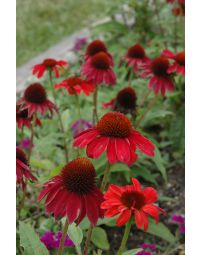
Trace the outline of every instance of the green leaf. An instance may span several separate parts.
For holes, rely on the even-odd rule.
[[[93,230],[91,240],[97,247],[104,250],[108,250],[110,246],[109,245],[108,238],[107,240],[107,235],[104,229],[99,227],[95,227]]]
[[[24,255],[39,255],[37,254],[44,255],[49,255],[49,253],[45,246],[44,245],[40,240],[38,235],[36,234],[34,230],[31,226],[20,221],[19,224],[20,243],[20,244],[24,249]]]
[[[74,223],[73,223],[69,225],[67,234],[68,234],[69,237],[73,242],[74,243],[78,254],[81,254],[81,249],[80,245],[82,241],[83,237],[83,234],[81,228]]]
[[[126,165],[121,163],[117,163],[113,165],[112,166],[110,171],[113,172],[129,172],[130,170],[130,168]]]
[[[141,248],[137,248],[135,249],[129,250],[125,252],[124,251],[122,255],[134,255],[143,250]]]
[[[164,165],[162,156],[161,155],[160,151],[156,145],[154,143],[155,147],[155,155],[153,159],[153,160],[155,163],[159,171],[161,172],[162,176],[167,183],[167,178],[166,169]]]
[[[175,241],[175,237],[166,226],[162,223],[161,222],[157,224],[154,223],[156,222],[152,219],[149,219],[149,227],[147,232],[151,234],[155,235],[171,243]]]
[[[46,159],[42,160],[31,159],[30,162],[31,167],[38,169],[46,170],[48,171],[55,167],[53,163],[49,160]]]
[[[64,166],[62,163],[61,165],[59,165],[51,171],[50,176],[50,177],[54,177],[54,176],[58,175]]]

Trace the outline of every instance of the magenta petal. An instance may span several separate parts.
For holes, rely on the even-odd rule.
[[[105,150],[106,149],[109,142],[109,138],[107,137],[97,137],[97,138],[93,140],[93,141],[88,144],[86,152],[88,157],[90,157],[95,159],[99,157]]]

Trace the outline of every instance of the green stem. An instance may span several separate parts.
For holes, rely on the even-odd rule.
[[[67,217],[65,223],[62,233],[62,236],[59,247],[57,254],[58,255],[62,255],[62,254],[64,247],[64,243],[66,238],[69,225],[68,222]]]
[[[97,109],[97,105],[98,91],[98,86],[97,84],[94,92],[93,95],[93,123],[95,126],[96,122],[98,122],[98,116]]]
[[[144,113],[137,122],[136,124],[136,128],[138,128],[148,112],[152,109],[156,102],[158,98],[158,96],[155,96],[152,101],[150,101],[149,105],[147,107],[146,111]]]
[[[66,140],[64,127],[62,121],[61,115],[59,110],[59,108],[57,112],[60,125],[61,132],[63,133],[63,145],[65,154],[66,162],[67,164],[69,160],[68,154],[68,150]],[[53,72],[49,71],[49,75],[50,83],[51,87],[54,100],[54,102],[56,105],[57,106],[55,91],[54,92],[52,77],[52,73]]]
[[[110,168],[111,166],[109,162],[108,162],[104,172],[103,177],[101,184],[101,191],[104,191],[107,184],[108,178],[110,172]],[[88,250],[91,239],[93,229],[93,225],[91,223],[90,226],[88,230],[87,236],[84,248],[83,255],[87,255],[88,254]]]
[[[117,253],[117,255],[121,255],[125,249],[128,238],[130,232],[131,226],[131,221],[130,219],[126,225],[123,237],[121,243],[120,247]]]

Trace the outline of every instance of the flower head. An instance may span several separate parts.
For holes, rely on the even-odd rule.
[[[29,85],[24,92],[24,94],[21,100],[17,101],[19,102],[16,104],[20,106],[19,111],[28,110],[28,116],[31,117],[34,113],[38,113],[40,112],[43,116],[46,111],[50,111],[51,114],[53,114],[53,110],[57,111],[57,107],[49,100],[48,100],[45,88],[39,83],[34,83],[30,85]]]
[[[35,75],[38,77],[36,78],[41,78],[47,70],[48,71],[53,71],[55,75],[55,77],[59,78],[59,67],[66,67],[68,66],[68,62],[61,60],[58,61],[54,59],[49,59],[51,58],[47,59],[46,59],[40,64],[35,65],[32,70],[33,75]]]
[[[148,85],[149,89],[153,90],[155,94],[158,94],[160,91],[163,96],[164,96],[167,90],[168,91],[174,91],[175,89],[173,81],[168,71],[170,64],[168,59],[164,56],[160,56],[152,60],[147,64],[143,65],[143,71],[140,75],[142,76],[140,77],[150,77],[150,80]]]
[[[103,52],[98,52],[100,53],[97,53],[86,61],[82,66],[81,70],[82,74],[86,77],[87,80],[91,81],[96,84],[99,85],[103,83],[107,85],[114,85],[116,82],[116,76],[112,68],[113,64],[110,57],[107,53]]]
[[[71,125],[71,127],[73,131],[73,135],[74,137],[76,136],[83,131],[88,129],[89,128],[90,128],[94,125],[91,122],[83,119],[80,119],[76,121]]]
[[[149,62],[149,58],[146,55],[144,48],[139,44],[134,44],[136,45],[131,46],[128,50],[126,54],[125,58],[127,61],[129,66],[133,67],[133,69],[137,72],[139,68],[141,65]]]
[[[144,228],[146,232],[148,228],[148,216],[153,217],[158,224],[159,218],[159,214],[165,212],[160,208],[153,204],[158,199],[157,191],[151,187],[148,187],[142,190],[140,184],[138,180],[132,177],[132,185],[128,185],[121,187],[111,184],[108,189],[104,196],[105,201],[101,204],[101,208],[106,210],[104,216],[109,218],[114,216],[120,214],[116,222],[117,226],[123,226],[133,217],[135,218],[136,226],[140,229]]]
[[[179,229],[180,233],[185,234],[185,217],[181,215],[175,214],[173,216],[172,214],[171,220],[173,223],[179,225]]]
[[[86,215],[89,219],[92,224],[95,225],[99,217],[102,217],[102,212],[100,208],[100,205],[103,200],[103,196],[99,189],[97,188],[96,183],[96,175],[94,167],[90,160],[86,158],[77,158],[65,165],[60,174],[54,177],[42,185],[44,188],[41,192],[37,200],[38,202],[46,196],[45,204],[47,214],[52,213],[56,219],[60,217],[67,216],[69,224],[77,220],[78,225]]]
[[[21,150],[18,146],[16,149],[16,178],[17,184],[21,185],[23,190],[25,189],[26,183],[25,185],[25,180],[37,180],[37,178],[31,174],[31,169],[30,169],[28,161],[26,155],[23,150]]]
[[[70,95],[79,94],[82,92],[87,96],[94,91],[95,86],[92,83],[82,79],[80,77],[76,76],[72,77],[71,77],[56,84],[55,84],[54,88],[62,88],[62,87],[66,88],[68,92]]]
[[[85,131],[76,136],[74,142],[74,146],[81,148],[87,147],[86,152],[88,157],[96,159],[106,150],[108,160],[111,165],[117,162],[122,162],[128,165],[132,165],[137,159],[136,148],[140,150],[145,154],[152,157],[154,156],[154,146],[148,139],[143,136],[137,131],[133,129],[130,120],[126,116],[121,113],[117,112],[109,112],[104,115],[99,121],[96,126]]]
[[[31,123],[33,119],[33,116],[29,117],[28,111],[27,109],[21,110],[20,111],[21,106],[19,105],[17,105],[16,108],[16,121],[19,129],[22,129],[25,125],[28,129],[29,128],[31,127]],[[39,119],[37,117],[36,119],[36,123],[34,123],[38,126],[41,126],[41,123]]]
[[[46,231],[41,237],[40,239],[42,243],[44,243],[48,250],[58,249],[59,247],[60,242],[62,237],[62,232],[60,231],[56,233],[50,231]],[[74,245],[74,244],[67,235],[65,240],[64,245],[66,247],[73,247]]]
[[[107,103],[103,103],[103,107],[105,108],[109,108],[115,111],[118,111],[125,114],[130,113],[132,113],[136,111],[136,104],[137,98],[136,93],[134,89],[130,87],[126,87],[118,92],[117,96],[109,102]]]
[[[19,146],[23,148],[24,149],[29,149],[34,146],[29,138],[25,138],[21,140]]]
[[[83,46],[87,43],[87,38],[85,37],[81,38],[77,38],[75,41],[74,45],[72,49],[72,51],[77,52],[81,50]]]
[[[169,67],[167,71],[168,73],[177,72],[177,74],[182,74],[180,75],[185,76],[185,52],[183,51],[176,54],[174,54],[170,51],[168,50],[164,50],[163,53],[163,55],[170,59],[174,60],[174,63]]]
[[[93,41],[88,45],[88,46],[86,50],[85,56],[85,60],[86,60],[92,57],[96,54],[100,52],[103,52],[109,55],[111,58],[112,59],[111,55],[109,54],[106,46],[104,42],[98,39],[97,39]]]

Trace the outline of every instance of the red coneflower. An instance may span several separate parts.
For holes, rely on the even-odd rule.
[[[57,111],[57,107],[49,100],[48,101],[47,96],[45,88],[39,83],[34,83],[30,85],[29,85],[24,92],[22,99],[20,99],[17,103],[17,105],[20,105],[20,111],[27,109],[28,111],[28,116],[30,117],[34,114],[32,113],[36,113],[40,112],[43,116],[46,111],[50,111],[51,114],[53,114],[53,110]]]
[[[148,216],[153,217],[158,224],[159,218],[159,213],[165,213],[164,210],[153,204],[158,198],[157,191],[151,187],[148,187],[142,190],[140,184],[138,180],[132,177],[132,185],[128,185],[121,187],[111,184],[108,189],[108,190],[104,195],[105,201],[101,204],[101,208],[106,210],[104,216],[109,218],[114,216],[120,214],[116,222],[117,226],[124,226],[133,216],[135,219],[136,225],[139,229],[143,228],[146,232],[148,228]]]
[[[73,76],[75,77],[71,77],[56,84],[55,84],[54,88],[61,88],[63,87],[67,89],[69,94],[72,95],[76,94],[80,94],[81,92],[81,91],[87,96],[94,91],[95,86],[91,83],[87,81],[82,79],[79,77]]]
[[[59,71],[58,67],[67,67],[69,62],[61,60],[58,61],[54,59],[52,59],[48,58],[50,59],[46,59],[40,64],[38,64],[34,66],[32,71],[33,75],[35,75],[39,78],[40,78],[44,75],[45,71],[53,71],[55,75],[55,77],[59,78]]]
[[[76,147],[82,148],[87,147],[86,152],[88,157],[96,159],[106,150],[109,163],[113,164],[120,161],[128,165],[132,165],[137,159],[136,148],[140,150],[145,154],[152,157],[154,156],[154,146],[148,139],[143,136],[137,131],[132,128],[130,120],[126,116],[121,113],[117,112],[109,112],[104,115],[99,121],[96,126],[85,131],[76,136],[73,145]]]
[[[98,39],[93,41],[88,45],[88,46],[86,50],[85,56],[85,60],[87,60],[92,57],[96,54],[100,52],[104,52],[110,57],[112,65],[113,65],[113,62],[112,57],[108,52],[107,48],[104,42]]]
[[[37,180],[37,178],[31,174],[30,169],[27,158],[24,152],[20,148],[16,148],[16,175],[17,183],[21,185],[22,185],[22,189],[24,190],[26,185],[25,182],[26,178],[28,180]]]
[[[54,177],[47,182],[41,185],[45,187],[41,192],[37,200],[38,201],[42,200],[46,195],[45,207],[46,205],[46,213],[52,213],[56,219],[62,217],[67,216],[69,224],[77,220],[77,225],[81,222],[86,215],[92,224],[96,225],[98,218],[103,216],[102,210],[100,209],[100,205],[103,200],[103,195],[96,185],[96,175],[94,167],[90,160],[86,158],[78,158],[71,161],[66,165],[64,167],[60,174]]]
[[[146,56],[144,48],[139,44],[134,44],[136,45],[131,46],[128,50],[126,54],[125,58],[127,61],[129,66],[133,67],[134,71],[136,71],[137,72],[139,68],[142,64],[148,63],[150,61],[148,57]]]
[[[99,52],[92,57],[87,60],[82,66],[81,70],[82,74],[86,77],[87,80],[91,81],[95,84],[99,85],[100,84],[114,85],[116,82],[116,76],[113,70],[112,69],[112,62],[109,56],[109,55],[104,52]]]
[[[174,54],[170,51],[168,50],[164,50],[163,53],[163,55],[169,58],[169,59],[173,59],[175,61],[172,65],[172,66],[169,67],[167,71],[169,73],[176,72],[178,74],[182,74],[180,75],[185,76],[185,52],[183,51],[176,54]]]
[[[130,87],[126,87],[118,92],[117,96],[109,102],[107,103],[103,103],[103,107],[106,108],[110,108],[111,110],[118,111],[125,114],[130,113],[132,113],[136,111],[136,104],[137,98],[136,93],[134,89]]]
[[[16,108],[16,121],[19,129],[22,129],[25,125],[28,128],[30,128],[32,120],[33,120],[33,119],[32,115],[30,118],[28,115],[28,110],[26,109],[21,111],[20,109],[20,105],[17,105]],[[36,122],[35,124],[39,126],[41,126],[41,123],[39,119],[37,118],[36,117]]]
[[[151,77],[151,78],[148,85],[149,89],[152,89],[156,95],[157,94],[160,92],[164,96],[167,90],[168,91],[174,91],[175,89],[173,81],[170,74],[168,74],[168,71],[170,64],[168,60],[165,56],[162,56],[158,57],[153,60],[148,64],[143,65],[144,70],[143,71],[140,75],[142,76],[140,77]]]

